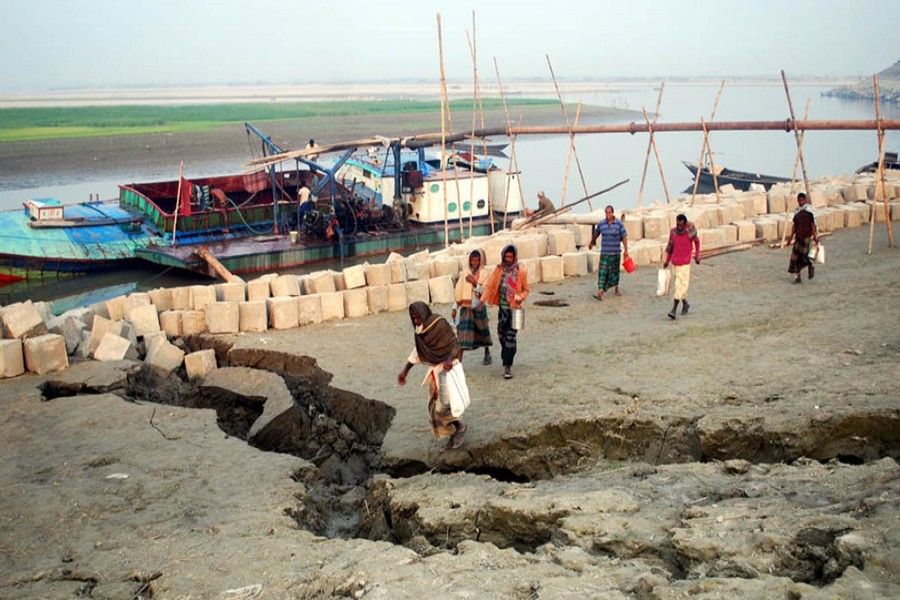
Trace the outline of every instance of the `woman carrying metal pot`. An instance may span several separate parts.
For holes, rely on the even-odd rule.
[[[526,269],[517,262],[517,248],[511,244],[502,249],[502,263],[496,267],[484,286],[483,301],[488,304],[498,306],[498,334],[505,379],[512,379],[511,369],[517,348],[517,329],[521,327],[522,317],[522,306],[529,293]],[[513,321],[518,319],[519,323]]]

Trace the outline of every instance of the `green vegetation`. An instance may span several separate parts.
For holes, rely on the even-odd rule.
[[[163,133],[206,130],[230,123],[279,121],[312,118],[399,114],[440,113],[440,103],[436,101],[414,101],[386,100],[382,101],[345,101],[159,106],[96,106],[53,108],[14,108],[0,109],[0,142],[155,133]],[[549,105],[554,101],[537,99],[513,99],[508,104],[516,107]],[[472,105],[471,100],[451,101],[451,111],[470,112]],[[488,111],[503,108],[500,99],[484,99],[484,109]]]

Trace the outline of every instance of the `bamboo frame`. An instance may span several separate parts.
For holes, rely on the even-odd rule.
[[[667,205],[671,202],[667,187],[664,171],[660,158],[657,146],[655,140],[652,127],[646,108],[642,107],[643,115],[649,127],[650,146],[652,146],[656,160],[660,173],[660,175],[664,189]]]
[[[642,198],[646,177],[647,170],[649,163],[649,159],[651,151],[651,144],[653,139],[651,133],[651,137],[647,147],[642,173],[642,176],[637,199],[637,208],[641,208],[642,204]],[[660,86],[653,122],[654,126],[658,121],[660,112],[661,102],[663,95],[665,86],[665,82],[663,81]]]
[[[870,236],[869,243],[868,254],[872,254],[873,239],[874,233],[874,224],[876,220],[879,182],[881,185],[881,192],[884,208],[885,220],[887,227],[889,242],[889,248],[894,248],[891,221],[888,201],[887,197],[884,170],[885,136],[883,129],[880,126],[877,132],[879,151],[879,163],[876,178],[875,193],[873,199],[873,207],[871,215]],[[876,115],[876,121],[880,123],[881,119],[880,104],[880,97],[877,74],[873,74],[873,85]]]
[[[510,167],[507,172],[507,177],[506,194],[504,210],[503,228],[507,228],[507,223],[509,203],[509,192],[511,175],[514,168],[518,176],[518,167],[516,151],[516,134],[511,136],[511,148]],[[507,130],[511,130],[512,127],[502,82],[496,57],[493,57],[494,64],[498,82],[498,86],[504,110],[507,126]],[[521,182],[520,174],[517,180],[521,200],[524,208],[524,197]]]
[[[561,205],[564,205],[566,195],[568,179],[569,177],[572,154],[575,148],[575,137],[573,134],[570,138],[570,142],[568,151],[561,197],[562,198]],[[579,101],[574,121],[574,125],[576,128],[580,118],[580,114],[582,106],[582,101]]]
[[[790,188],[787,202],[788,204],[793,197],[794,193],[794,186],[796,181],[800,158],[800,148],[798,148],[795,159]],[[788,221],[790,217],[790,211],[786,210],[786,221],[782,236],[781,247],[783,248],[785,245],[788,227]],[[811,104],[811,98],[808,98],[805,110],[805,119],[808,118]],[[799,141],[801,147],[805,136],[805,130],[802,130]]]
[[[481,127],[485,128],[485,120],[483,102],[477,66],[477,42],[475,34],[475,13],[473,9],[472,17],[473,23],[472,39],[470,43],[472,56],[475,85],[475,93],[478,101]],[[488,151],[486,138],[482,138],[483,142],[483,152],[486,162],[486,172],[488,188],[488,192],[487,197],[489,218],[491,226],[491,233],[495,233],[495,223],[493,211],[493,198],[489,164],[487,160]],[[469,237],[472,237],[473,229],[473,225],[472,216],[474,208],[474,198],[470,198],[470,220]]]
[[[701,115],[701,124],[703,129],[705,144],[707,151],[710,164],[710,171],[713,177],[714,187],[718,205],[721,201],[721,197],[718,180],[709,138],[709,134],[706,123],[703,117]]]
[[[802,150],[802,141],[796,124],[794,111],[785,72],[782,69],[781,73],[790,113],[790,117],[793,124],[793,130],[798,149],[804,182],[804,186],[807,197],[810,202],[812,201],[804,156]]]
[[[706,150],[707,137],[704,137],[701,147],[701,152],[698,161],[698,170],[695,178],[690,205],[693,206],[695,202],[695,198],[697,194],[701,172],[700,171]],[[725,84],[725,80],[722,80],[715,98],[713,108],[710,117],[710,122],[714,121],[721,95]]]
[[[441,13],[438,11],[437,16],[438,39],[439,49],[440,71],[441,103],[441,154],[442,176],[442,194],[444,202],[444,237],[445,247],[449,247],[449,230],[448,203],[446,185],[446,169],[444,168],[446,163],[446,120],[445,105],[447,101],[446,82],[443,57],[442,42]],[[395,165],[396,169],[400,165]]]
[[[570,137],[577,168],[581,179],[585,196],[589,195],[583,172],[577,152],[574,147],[574,132],[570,125],[568,114],[552,66],[549,55],[545,55],[551,75],[557,94],[565,120],[566,128]],[[561,198],[561,206],[565,206],[565,198]],[[589,210],[593,210],[589,201]]]

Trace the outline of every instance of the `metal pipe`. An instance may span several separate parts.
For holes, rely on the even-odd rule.
[[[837,121],[826,120],[795,121],[787,119],[781,121],[726,121],[707,123],[705,128],[709,131],[733,131],[778,130],[792,132],[795,128],[801,130],[878,130],[878,121],[872,120]],[[627,124],[581,126],[572,130],[575,133],[648,133],[649,129],[648,125],[631,122]],[[680,123],[658,123],[652,127],[655,133],[688,131],[695,132],[703,132],[703,124],[696,122],[682,122]],[[533,126],[529,127],[512,127],[509,131],[510,135],[549,134],[568,134],[567,128],[558,126]],[[882,129],[900,130],[900,120],[886,120],[881,123]],[[491,131],[485,131],[482,135],[498,135]]]

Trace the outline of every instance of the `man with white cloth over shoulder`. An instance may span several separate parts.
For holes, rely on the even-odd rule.
[[[405,385],[408,373],[413,365],[420,363],[431,367],[423,382],[423,386],[427,385],[429,390],[428,408],[431,428],[436,439],[451,438],[441,451],[458,448],[462,444],[467,428],[460,418],[469,402],[469,397],[462,365],[459,360],[461,349],[450,325],[445,318],[432,312],[429,306],[423,302],[414,302],[409,307],[409,314],[415,330],[415,345],[403,369],[398,376],[398,385]]]

